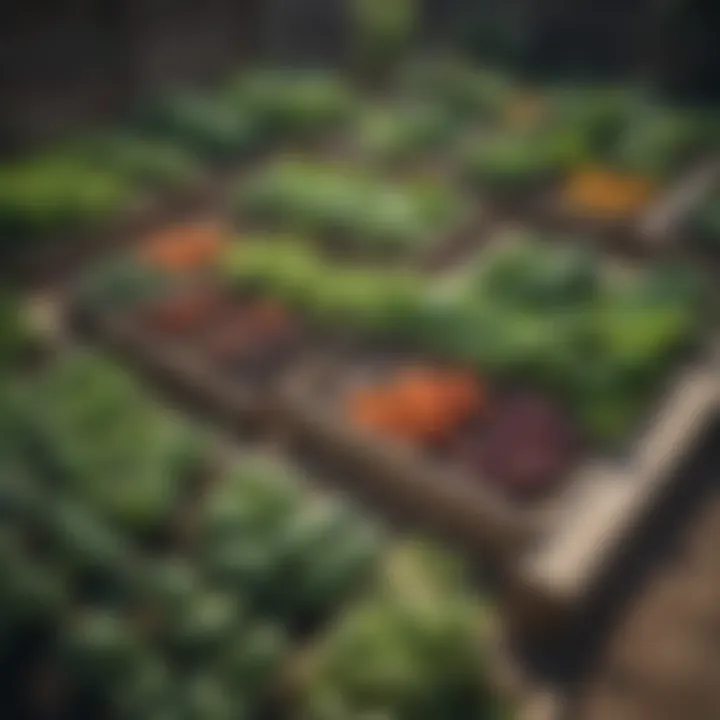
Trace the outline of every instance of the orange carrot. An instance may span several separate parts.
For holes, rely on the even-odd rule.
[[[389,386],[362,391],[351,398],[350,413],[354,421],[360,426],[420,444],[432,445],[445,442],[458,427],[475,415],[481,415],[484,410],[485,397],[482,385],[469,374],[413,367],[400,372]]]

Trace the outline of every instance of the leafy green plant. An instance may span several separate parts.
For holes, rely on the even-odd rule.
[[[289,238],[268,238],[264,241],[245,239],[236,249],[226,255],[221,272],[229,283],[240,288],[279,298],[291,306],[300,308],[314,321],[331,326],[346,323],[370,333],[398,337],[405,336],[414,327],[424,287],[420,278],[415,274],[398,270],[393,272],[340,266],[329,262],[302,242]]]
[[[630,117],[626,125],[620,133],[614,146],[609,152],[609,161],[624,171],[660,179],[664,179],[681,169],[701,149],[705,138],[701,125],[695,117],[689,113],[656,107],[642,107]]]
[[[183,490],[183,485],[199,470],[203,455],[203,441],[185,425],[169,418],[145,397],[122,371],[90,358],[79,357],[59,364],[24,390],[24,441],[28,449],[28,461],[44,474],[50,474],[70,492],[93,507],[110,521],[120,524],[133,532],[142,533],[152,530],[167,520]]]
[[[449,115],[442,108],[432,104],[415,102],[391,107],[371,107],[366,112],[359,115],[356,137],[359,148],[371,156],[391,161],[398,160],[411,159],[419,154],[438,149],[448,143],[455,125]]]
[[[383,568],[383,581],[363,600],[343,614],[306,661],[310,669],[304,688],[301,717],[306,720],[355,719],[374,717],[414,720],[436,718],[500,718],[504,704],[482,680],[486,666],[489,623],[487,609],[476,601],[453,562],[439,553],[406,543],[389,555]]]
[[[192,153],[166,140],[144,138],[137,135],[126,133],[115,133],[79,142],[64,149],[72,157],[80,158],[85,162],[99,170],[110,172],[138,186],[154,190],[168,191],[187,188],[197,184],[202,174],[199,162]]]
[[[574,131],[541,129],[537,131],[509,132],[488,135],[464,150],[462,162],[469,180],[481,187],[503,191],[517,191],[537,189],[561,175],[586,157],[587,148],[582,134]]]
[[[548,107],[546,122],[547,126],[579,134],[586,139],[588,150],[595,155],[601,155],[616,143],[627,124],[642,102],[638,94],[627,88],[613,87],[564,87],[550,92],[546,100]]]
[[[445,187],[430,182],[420,182],[401,184],[384,182],[367,173],[345,166],[331,166],[300,161],[283,161],[269,166],[238,189],[238,214],[246,213],[251,217],[271,223],[278,229],[310,235],[340,239],[354,249],[387,252],[408,250],[433,240],[432,235],[441,232],[463,215],[462,202]]]
[[[379,536],[370,523],[349,512],[344,506],[325,502],[309,502],[290,485],[272,463],[257,461],[246,463],[243,468],[226,479],[222,487],[209,496],[202,512],[201,543],[205,567],[218,584],[243,596],[257,613],[279,618],[286,627],[307,628],[322,620],[357,591],[373,569],[379,546]]]
[[[6,166],[0,169],[0,227],[7,249],[16,250],[26,240],[38,241],[59,232],[84,229],[102,222],[126,207],[133,194],[125,179],[111,172],[94,168],[85,163],[59,155],[39,158]]]
[[[243,74],[231,82],[225,94],[228,104],[252,118],[257,127],[261,128],[270,141],[310,137],[343,125],[351,118],[356,102],[352,89],[339,77],[320,71],[281,69],[266,69]]]
[[[209,160],[219,162],[227,162],[240,159],[264,144],[264,130],[250,113],[238,108],[223,98],[208,96],[188,91],[166,95],[140,115],[139,130],[154,138],[159,138],[172,142]]]
[[[185,424],[158,408],[129,376],[101,359],[78,354],[1,394],[0,413],[0,634],[8,642],[20,631],[43,631],[48,637],[44,658],[62,667],[65,680],[74,692],[98,698],[104,710],[121,719],[167,715],[201,719],[263,716],[286,666],[292,640],[287,633],[311,629],[330,618],[373,577],[383,538],[374,525],[344,504],[316,498],[303,488],[296,474],[279,460],[249,455],[194,497],[197,533],[191,545],[170,543],[179,515],[167,511],[179,496],[200,492],[198,482],[188,486],[188,472],[209,449]]]
[[[592,434],[617,438],[626,433],[635,423],[681,351],[689,347],[696,337],[701,323],[703,306],[700,279],[680,268],[648,268],[619,279],[603,268],[601,260],[578,248],[546,245],[526,239],[485,257],[472,282],[448,301],[429,296],[423,343],[440,354],[476,364],[482,370],[522,380],[557,393],[570,404]]]

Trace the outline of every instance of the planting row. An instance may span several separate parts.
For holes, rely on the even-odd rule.
[[[4,166],[0,175],[0,228],[11,248],[46,239],[64,231],[75,231],[110,221],[140,201],[198,187],[212,167],[230,166],[269,147],[325,129],[352,110],[352,92],[339,81],[323,74],[271,71],[249,74],[228,83],[228,87],[211,94],[187,91],[169,94],[137,110],[122,129],[64,143],[26,160]]]
[[[374,147],[385,147],[409,145],[417,137],[415,148],[440,145],[448,151],[462,180],[495,199],[511,201],[510,207],[547,214],[615,222],[631,222],[658,200],[671,183],[697,159],[718,151],[717,116],[713,109],[690,109],[664,106],[651,98],[641,87],[528,87],[493,73],[474,71],[455,62],[436,62],[416,66],[404,79],[404,87],[411,88],[410,97],[428,102],[433,111],[417,112],[417,121],[408,125],[416,131],[402,131],[403,113],[395,113],[394,125],[386,109],[383,120],[374,120],[363,135],[376,138]],[[372,148],[374,143],[366,141],[359,146]]]
[[[525,88],[498,75],[439,60],[414,67],[394,81],[391,101],[362,97],[345,79],[323,72],[273,70],[248,72],[211,92],[178,92],[159,99],[134,113],[121,130],[63,144],[29,159],[6,165],[0,173],[0,226],[7,252],[23,251],[60,234],[107,225],[138,206],[179,192],[196,194],[211,170],[235,168],[254,157],[291,148],[310,148],[319,157],[335,157],[332,166],[308,161],[273,164],[241,190],[240,211],[295,231],[343,237],[372,250],[405,250],[463,221],[467,211],[460,199],[477,192],[479,199],[509,199],[562,206],[562,212],[608,220],[634,220],[696,159],[717,149],[716,117],[710,112],[662,107],[633,89]],[[411,189],[392,187],[381,175],[397,166],[416,180]],[[427,174],[453,179],[452,187],[428,187]],[[338,155],[350,166],[338,166]]]
[[[3,705],[24,711],[61,712],[63,717],[192,718],[293,717],[317,720],[379,716],[396,719],[511,717],[487,675],[491,624],[490,608],[471,588],[467,571],[456,559],[428,543],[394,539],[349,504],[316,496],[288,466],[268,456],[219,457],[202,431],[160,409],[133,380],[108,362],[82,354],[59,358],[32,376],[6,376],[2,410],[0,559],[3,648]]]
[[[295,413],[325,413],[335,427],[345,427],[368,442],[411,448],[430,462],[452,467],[516,500],[551,496],[588,454],[628,452],[662,406],[662,400],[684,369],[706,362],[706,339],[713,329],[702,280],[692,269],[676,266],[617,267],[578,242],[548,241],[525,234],[501,235],[480,252],[475,263],[433,278],[407,270],[357,267],[331,260],[300,239],[270,236],[229,241],[209,227],[185,235],[161,236],[129,256],[94,271],[75,294],[76,310],[103,332],[129,331],[140,354],[152,348],[177,367],[184,361],[214,383],[251,390],[256,406],[293,405]]]

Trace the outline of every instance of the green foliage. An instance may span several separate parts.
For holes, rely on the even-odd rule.
[[[202,510],[203,526],[201,537],[204,563],[217,584],[246,598],[257,613],[273,615],[291,627],[304,627],[323,618],[355,592],[372,569],[378,549],[378,535],[370,525],[341,506],[301,502],[294,489],[272,475],[272,469],[250,466],[228,478],[221,489],[209,497]]]
[[[46,473],[111,520],[137,532],[146,532],[164,522],[175,505],[186,483],[198,469],[203,453],[201,439],[181,422],[171,419],[145,397],[137,386],[122,371],[87,356],[64,361],[27,387],[24,397],[24,435],[21,439],[28,448],[27,461],[41,472]]]
[[[264,697],[268,697],[275,689],[275,683],[283,671],[289,649],[287,636],[278,625],[256,621],[242,633],[225,644],[220,659],[220,673],[232,688],[244,687],[248,699],[256,702]]]
[[[59,495],[50,506],[44,509],[44,530],[48,538],[53,544],[55,554],[64,566],[78,573],[85,572],[105,572],[109,576],[128,571],[131,560],[131,543],[81,501]]]
[[[598,258],[591,252],[577,245],[556,248],[551,250],[539,243],[519,243],[493,255],[490,261],[479,266],[475,278],[479,294],[485,293],[503,302],[523,308],[532,307],[541,308],[550,307],[561,308],[580,303],[584,303],[593,297],[598,285]]]
[[[317,642],[308,682],[301,685],[299,716],[309,718],[366,718],[369,711],[387,711],[392,718],[487,717],[500,706],[484,682],[487,610],[472,598],[462,564],[431,545],[404,544],[383,558],[379,554],[382,539],[376,528],[346,505],[309,494],[282,462],[263,456],[247,456],[234,471],[216,479],[196,501],[196,535],[191,549],[148,545],[120,523],[112,522],[86,479],[101,484],[108,469],[91,450],[136,424],[148,432],[148,409],[139,401],[135,384],[108,364],[81,356],[41,375],[31,388],[18,388],[18,403],[4,403],[3,431],[16,422],[13,440],[25,433],[26,464],[13,464],[5,453],[0,485],[0,631],[11,634],[19,628],[52,628],[51,655],[75,690],[101,697],[107,710],[120,720],[159,718],[213,720],[263,717],[285,674],[295,632],[314,631]],[[113,461],[122,466],[138,452],[134,446],[117,445]],[[71,452],[60,464],[51,440],[70,441]],[[95,471],[76,487],[71,481],[90,467]],[[113,479],[124,484],[133,481],[130,475]],[[42,399],[42,423],[36,413]],[[80,429],[88,447],[81,448]]]
[[[682,169],[685,164],[695,156],[704,143],[704,133],[698,119],[690,113],[649,106],[640,108],[630,119],[619,135],[616,145],[611,150],[609,156],[610,161],[624,171],[660,179],[664,179]]]
[[[26,240],[40,240],[54,233],[85,229],[106,220],[126,206],[133,194],[125,178],[106,170],[97,169],[79,160],[58,155],[50,155],[5,166],[0,169],[0,231],[11,248]]]
[[[558,393],[570,403],[592,434],[619,438],[630,428],[655,391],[679,353],[694,341],[702,322],[703,296],[699,279],[681,267],[644,269],[619,279],[604,269],[600,259],[577,247],[548,246],[527,239],[498,250],[479,266],[469,291],[461,294],[444,308],[435,301],[428,304],[429,334],[426,343],[436,343],[436,352],[477,364],[480,368],[534,383]]]
[[[124,719],[137,718],[141,720],[149,720],[153,718],[167,718],[167,720],[175,720],[177,716],[175,704],[178,700],[178,688],[174,686],[171,670],[160,654],[147,649],[128,675],[116,681],[115,686],[108,694],[112,697],[117,716]]]
[[[308,720],[377,718],[410,719],[495,717],[501,702],[483,682],[488,626],[486,611],[477,602],[453,562],[406,543],[388,556],[382,574],[384,582],[366,598],[345,613],[321,642],[310,662],[312,672],[305,688],[302,717]]]
[[[468,178],[479,186],[502,191],[537,190],[544,184],[554,179],[587,157],[587,145],[582,133],[572,129],[559,128],[530,131],[491,133],[463,150],[463,164]]]
[[[199,181],[202,172],[198,160],[188,151],[165,139],[150,139],[127,133],[114,133],[79,142],[65,149],[71,157],[80,158],[97,169],[110,172],[134,185],[152,190],[171,191],[191,187]]]
[[[315,236],[340,238],[350,246],[360,250],[395,252],[412,249],[433,239],[432,235],[446,228],[462,214],[462,203],[445,187],[427,182],[400,184],[386,182],[353,168],[318,164],[300,161],[285,161],[270,166],[239,188],[237,205],[239,214],[245,213],[269,223],[282,230]]]
[[[240,617],[235,596],[227,593],[205,591],[197,594],[187,606],[179,612],[167,626],[168,641],[172,650],[184,660],[196,663],[211,658],[217,657],[226,643],[240,628]]]
[[[243,74],[231,82],[225,94],[228,103],[240,112],[246,113],[271,141],[311,137],[342,125],[352,116],[356,102],[352,89],[339,77],[320,71],[281,69],[266,69]]]
[[[611,87],[568,87],[549,92],[548,100],[550,111],[547,120],[549,126],[571,133],[578,133],[584,138],[590,151],[601,156],[617,142],[629,120],[637,110],[641,103],[638,95],[629,88]]]
[[[366,269],[341,266],[330,263],[304,243],[288,238],[267,238],[255,240],[245,239],[225,259],[222,273],[229,282],[238,287],[276,297],[295,307],[299,307],[315,320],[325,324],[348,323],[373,334],[405,335],[414,322],[424,287],[420,277],[409,272]]]
[[[50,631],[49,658],[60,665],[73,688],[98,696],[119,720],[162,717],[191,719],[261,717],[286,666],[292,640],[287,632],[306,631],[329,619],[374,576],[381,538],[372,524],[343,504],[317,500],[302,488],[295,474],[279,461],[248,455],[235,471],[217,477],[200,496],[193,494],[197,535],[190,548],[171,540],[179,518],[177,501],[199,491],[198,483],[187,484],[188,474],[209,451],[199,438],[152,403],[130,377],[108,363],[89,356],[74,356],[14,387],[0,405],[0,636],[11,639],[20,631]]]
[[[173,93],[161,99],[144,112],[139,121],[139,130],[153,137],[166,139],[211,161],[227,162],[242,158],[259,147],[263,141],[263,130],[251,114],[235,107],[230,102],[218,97],[212,97],[188,91]]]
[[[359,149],[373,157],[389,161],[413,159],[419,154],[439,149],[448,144],[456,124],[448,113],[438,106],[430,103],[413,102],[392,107],[371,107],[359,115],[356,131]]]
[[[180,690],[180,697],[178,702],[180,717],[184,720],[234,720],[239,717],[243,717],[242,706],[238,707],[237,703],[233,698],[229,688],[224,685],[211,675],[197,675]]]
[[[70,668],[73,674],[89,685],[108,689],[120,681],[127,679],[142,661],[145,651],[142,640],[129,620],[113,612],[95,610],[86,612],[65,625],[59,639],[59,652],[62,662]]]

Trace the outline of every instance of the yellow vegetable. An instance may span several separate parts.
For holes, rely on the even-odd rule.
[[[562,198],[564,206],[573,213],[604,219],[617,220],[632,218],[648,206],[658,191],[655,183],[643,177],[618,173],[607,169],[590,167],[579,170],[569,178],[562,191]]]

